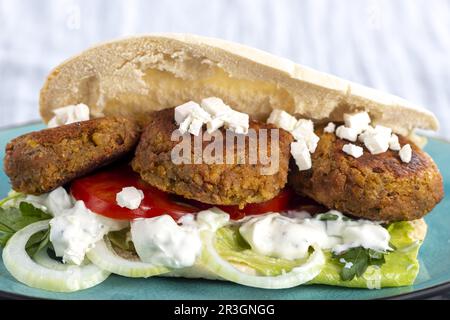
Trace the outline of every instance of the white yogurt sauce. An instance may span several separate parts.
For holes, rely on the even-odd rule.
[[[239,229],[242,236],[250,245],[255,252],[265,255],[293,260],[294,259],[303,258],[307,256],[309,247],[315,244],[324,249],[329,249],[336,253],[339,253],[348,249],[361,246],[379,251],[385,251],[390,250],[389,244],[390,236],[387,230],[383,227],[379,223],[365,220],[343,220],[344,216],[339,212],[335,211],[331,211],[327,214],[335,215],[338,219],[323,221],[319,219],[323,216],[319,215],[313,218],[293,218],[274,213],[257,216],[245,220]]]
[[[86,252],[92,248],[104,235],[111,231],[116,231],[125,228],[129,225],[128,221],[111,219],[94,213],[87,208],[83,201],[75,201],[62,186],[51,192],[38,196],[27,196],[24,201],[28,202],[54,216],[50,221],[50,241],[53,245],[57,257],[62,257],[65,263],[80,265],[84,259]]]
[[[131,222],[131,236],[137,253],[142,261],[156,265],[160,265],[175,268],[182,268],[194,265],[197,258],[201,254],[202,245],[200,234],[201,230],[210,230],[214,231],[229,222],[229,215],[216,208],[197,213],[195,220],[193,215],[185,215],[179,220],[180,226],[170,215],[164,215],[152,218],[141,219],[137,219]]]

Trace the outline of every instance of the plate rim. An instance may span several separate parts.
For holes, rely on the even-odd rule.
[[[412,292],[378,298],[370,299],[368,300],[405,300],[424,299],[431,298],[438,295],[443,292],[450,290],[450,281],[448,281],[431,287],[418,290]],[[0,290],[0,299],[19,300],[56,300],[51,298],[36,297],[27,295]],[[31,120],[31,121],[19,124],[10,125],[0,127],[0,132],[10,130],[18,129],[23,127],[35,125],[44,124],[42,121],[36,120]],[[442,142],[450,144],[450,139],[438,136],[432,136],[422,133],[421,135],[426,137],[427,139],[431,139],[438,140]]]
[[[442,292],[450,290],[450,280],[441,284],[436,285],[431,287],[422,289],[408,293],[406,293],[390,296],[378,298],[370,299],[368,300],[409,300],[426,299],[431,298],[438,295]],[[38,297],[29,296],[21,294],[8,292],[6,291],[0,290],[0,299],[17,300],[57,300],[57,299]],[[271,301],[277,301],[276,299]]]

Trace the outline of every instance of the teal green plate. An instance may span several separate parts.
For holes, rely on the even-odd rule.
[[[414,286],[395,288],[388,288],[379,290],[353,289],[325,286],[302,286],[294,288],[281,290],[269,290],[250,288],[227,282],[170,278],[133,279],[112,275],[103,283],[93,288],[74,293],[66,294],[49,292],[30,288],[16,281],[7,271],[2,263],[0,263],[0,297],[20,297],[62,299],[181,299],[246,299],[250,300],[279,299],[287,300],[292,299],[358,299],[422,297],[445,290],[450,291],[450,198],[446,197],[426,218],[429,228],[428,234],[419,254],[420,266],[420,272]],[[426,149],[438,164],[444,178],[446,195],[450,192],[450,143],[434,139],[430,139]],[[5,144],[13,138],[24,133],[42,128],[43,126],[34,124],[0,131],[0,155],[3,160]],[[0,171],[0,197],[5,196],[10,188],[8,180],[3,171]]]

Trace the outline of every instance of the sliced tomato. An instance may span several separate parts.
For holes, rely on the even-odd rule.
[[[75,180],[71,186],[71,194],[77,200],[83,200],[87,208],[96,213],[110,218],[122,220],[132,220],[138,218],[150,218],[165,214],[172,216],[176,220],[186,214],[190,214],[213,207],[213,205],[185,199],[175,195],[164,192],[144,182],[137,173],[133,171],[129,165],[120,165],[110,167],[92,175]],[[237,206],[217,206],[227,212],[232,220],[238,220],[243,218],[247,215],[255,215],[270,212],[279,212],[291,210],[303,210],[313,213],[324,212],[323,208],[311,200],[299,196],[287,187],[274,198],[263,203],[249,204],[242,209]],[[143,191],[144,197],[139,208],[134,210],[120,207],[116,200],[116,196],[124,187],[135,187]]]
[[[139,218],[149,218],[165,214],[169,214],[176,220],[185,214],[198,212],[200,209],[190,204],[181,202],[177,197],[162,191],[149,185],[140,179],[139,175],[132,170],[127,164],[115,167],[106,169],[89,176],[75,180],[71,186],[71,194],[75,199],[84,201],[87,208],[96,213],[102,215],[115,219],[128,220]],[[120,207],[116,201],[116,196],[124,187],[135,187],[143,191],[144,197],[139,208],[134,210]]]
[[[305,211],[314,214],[327,211],[326,209],[310,199],[298,195],[291,188],[285,188],[273,199],[260,203],[247,204],[242,210],[237,206],[217,206],[231,215],[235,219],[239,219],[249,215],[256,215],[271,212],[280,212],[292,210]]]

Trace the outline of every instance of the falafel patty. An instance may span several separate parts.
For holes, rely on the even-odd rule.
[[[5,172],[9,176],[13,190],[24,193],[37,195],[48,192],[117,159],[134,150],[139,138],[140,129],[137,124],[125,118],[119,117],[106,117],[71,124],[44,130],[23,135],[13,140],[7,145],[4,164]]]
[[[350,142],[337,138],[334,134],[324,133],[321,128],[317,133],[321,137],[316,151],[312,156],[312,169],[300,172],[293,167],[289,176],[289,184],[299,193],[305,195],[326,206],[349,214],[353,216],[372,220],[395,221],[414,220],[420,218],[430,211],[443,197],[443,181],[440,172],[431,157],[406,138],[399,137],[401,145],[409,143],[414,151],[410,163],[402,163],[398,153],[390,150],[378,155],[372,155],[366,148],[361,158],[355,158],[342,151],[343,146]],[[355,143],[362,147],[362,143]]]
[[[278,158],[278,170],[270,175],[263,175],[261,170],[268,167],[260,162],[259,147],[250,151],[259,158],[256,164],[249,164],[249,138],[245,135],[245,162],[240,164],[236,162],[238,143],[230,143],[236,156],[232,164],[222,163],[216,163],[208,164],[203,161],[199,164],[192,163],[176,164],[172,162],[171,153],[179,141],[171,141],[171,135],[178,127],[174,120],[174,109],[166,109],[152,114],[148,125],[144,130],[134,158],[132,162],[133,169],[141,175],[142,179],[158,189],[209,204],[220,205],[238,205],[242,207],[248,203],[256,203],[269,200],[276,196],[286,183],[289,164],[291,135],[280,128],[278,148],[271,150],[271,135],[267,134],[267,149],[266,153],[269,157]],[[259,129],[276,129],[274,126],[250,120],[250,128],[256,131],[259,146],[260,138]],[[222,128],[220,138],[223,146],[227,146],[227,139],[226,130]],[[213,142],[220,142],[213,139],[210,141],[202,141],[202,151]],[[194,148],[191,148],[190,159],[195,157]],[[194,136],[190,136],[192,146],[194,146]],[[202,134],[206,132],[203,128]]]

